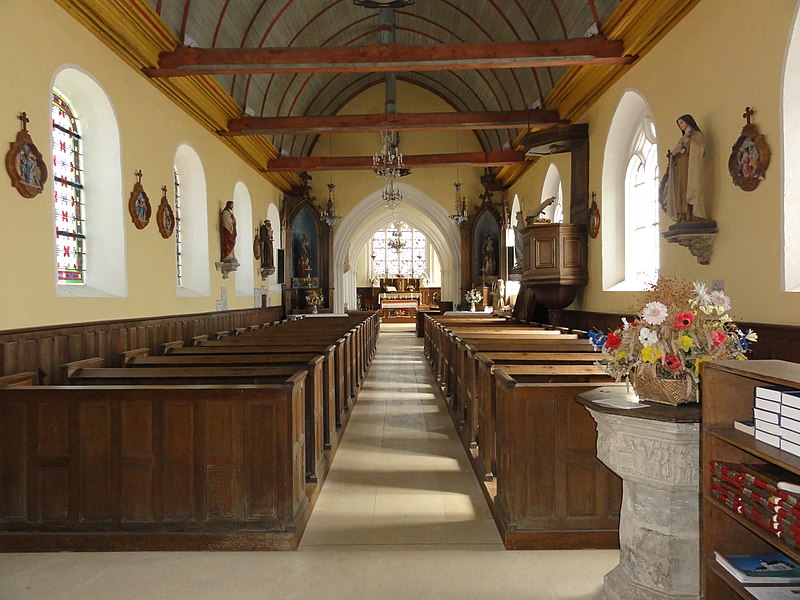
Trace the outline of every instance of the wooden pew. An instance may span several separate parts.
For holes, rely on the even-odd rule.
[[[280,383],[266,385],[53,387],[47,386],[0,388],[0,444],[14,452],[4,452],[0,466],[0,530],[0,551],[86,550],[216,550],[295,549],[307,517],[308,499],[305,488],[303,419],[306,372],[300,371]]]
[[[524,383],[508,374],[503,367],[495,369],[496,393],[497,463],[496,494],[492,508],[506,547],[512,549],[617,548],[619,543],[618,531],[621,500],[621,480],[596,458],[596,431],[594,422],[585,410],[574,400],[576,395],[601,385],[624,386],[624,383]]]
[[[95,386],[102,385],[217,385],[276,384],[282,382],[301,369],[308,374],[305,384],[305,404],[304,409],[306,457],[305,462],[306,481],[315,483],[323,478],[327,468],[324,446],[324,424],[322,382],[322,356],[316,356],[304,364],[299,362],[266,366],[213,365],[209,366],[165,365],[158,367],[93,368],[79,367],[70,370],[68,376],[71,385]]]
[[[38,378],[36,373],[32,372],[23,372],[4,376],[0,376],[0,387],[21,387],[34,386],[36,383]]]

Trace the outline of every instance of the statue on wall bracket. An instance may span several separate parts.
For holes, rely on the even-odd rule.
[[[141,183],[142,175],[142,171],[138,170],[135,174],[137,180],[129,198],[128,209],[133,223],[139,231],[148,225],[152,212],[150,201]]]
[[[15,141],[10,143],[10,147],[5,160],[7,171],[11,179],[11,185],[16,188],[21,195],[26,198],[33,198],[42,192],[48,177],[48,170],[41,153],[33,142],[27,128],[29,121],[26,112],[22,112],[18,117],[21,122],[21,130],[17,133]]]
[[[240,264],[234,254],[237,235],[237,228],[233,201],[227,201],[225,206],[220,215],[221,260],[215,263],[216,269],[222,272],[223,279],[228,278],[229,273],[237,270]]]
[[[732,147],[732,151],[728,161],[728,168],[734,184],[745,191],[753,191],[765,177],[765,174],[770,162],[771,154],[763,135],[759,133],[757,126],[751,123],[751,117],[755,111],[748,106],[742,116],[746,119],[746,124],[743,128],[740,136]]]
[[[273,241],[273,229],[270,220],[265,220],[260,226],[257,236],[259,245],[258,254],[256,258],[260,260],[260,271],[262,280],[275,273],[275,267]]]
[[[704,134],[691,114],[685,114],[675,120],[682,134],[674,149],[667,152],[667,170],[660,183],[659,190],[659,203],[663,211],[675,221],[662,235],[666,241],[687,247],[700,264],[706,265],[710,263],[712,245],[718,231],[716,222],[711,219],[703,187],[705,166],[704,157],[705,153]]]

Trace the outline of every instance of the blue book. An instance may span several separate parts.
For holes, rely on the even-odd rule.
[[[743,583],[785,583],[792,584],[800,583],[800,565],[779,552],[747,555],[725,555],[715,552],[716,561],[739,581]]]

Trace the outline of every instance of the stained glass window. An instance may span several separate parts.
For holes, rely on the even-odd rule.
[[[180,183],[179,174],[176,168],[173,171],[174,179],[175,217],[176,262],[176,268],[177,286],[182,288],[182,240],[181,217],[181,206]]]
[[[373,274],[388,276],[418,277],[423,273],[427,273],[427,243],[425,235],[419,231],[402,222],[394,222],[384,229],[379,230],[374,234],[372,242],[373,268]]]
[[[52,132],[54,198],[54,216],[57,258],[56,262],[58,284],[85,284],[86,263],[85,212],[83,183],[81,137],[79,132],[78,121],[72,108],[66,98],[58,90],[53,90],[51,112]]]
[[[657,148],[655,144],[655,129],[651,120],[644,119],[634,139],[626,177],[627,244],[631,251],[626,251],[626,277],[644,284],[652,282],[657,278],[659,267],[659,221]]]

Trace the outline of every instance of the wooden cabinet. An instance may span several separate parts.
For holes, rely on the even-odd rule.
[[[716,363],[706,363],[702,378],[703,432],[702,438],[703,516],[702,548],[705,595],[708,599],[754,598],[743,586],[719,566],[714,559],[715,550],[724,554],[750,554],[777,550],[800,563],[800,548],[793,548],[715,500],[710,493],[711,476],[709,466],[712,459],[740,463],[771,463],[800,476],[800,458],[758,441],[754,437],[734,429],[733,421],[752,418],[754,389],[758,386],[782,385],[800,389],[800,364],[774,360],[755,360],[751,361],[723,361]]]

